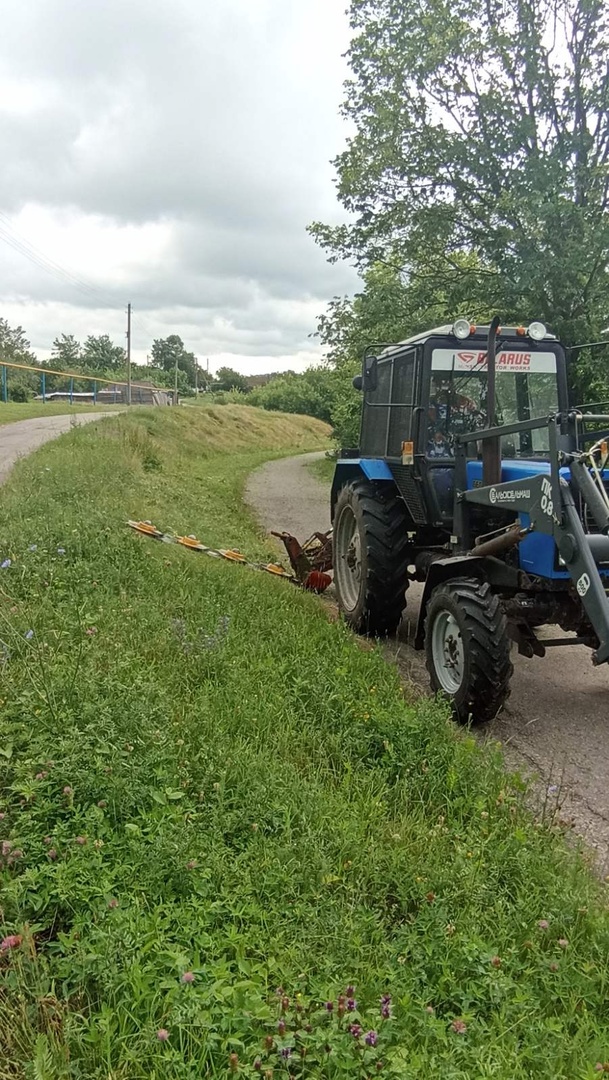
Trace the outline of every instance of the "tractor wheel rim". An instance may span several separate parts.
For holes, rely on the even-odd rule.
[[[435,672],[443,690],[449,694],[453,695],[457,693],[461,687],[464,675],[465,657],[462,635],[457,620],[449,611],[441,611],[436,618],[432,630],[432,653]]]
[[[354,609],[358,601],[361,583],[361,545],[358,525],[353,511],[350,506],[345,506],[339,520],[337,529],[336,542],[335,574],[340,598],[346,609],[350,611]]]

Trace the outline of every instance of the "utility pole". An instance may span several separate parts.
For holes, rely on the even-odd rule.
[[[173,404],[177,406],[178,404],[178,352],[176,348],[175,360],[174,379],[174,399]]]
[[[131,406],[131,303],[128,303],[127,308],[127,379],[127,404]]]

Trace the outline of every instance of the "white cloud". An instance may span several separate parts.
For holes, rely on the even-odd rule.
[[[56,334],[106,332],[122,341],[124,305],[132,300],[145,354],[154,337],[178,332],[195,352],[246,370],[267,370],[273,366],[303,366],[320,351],[309,337],[330,296],[354,289],[357,279],[347,267],[330,267],[304,230],[311,219],[340,220],[329,161],[339,150],[346,133],[338,116],[348,32],[343,0],[201,0],[110,0],[95,5],[73,0],[32,0],[5,13],[0,48],[0,140],[11,149],[0,161],[0,313],[23,326],[42,355]],[[8,226],[96,292],[48,273],[1,240]]]

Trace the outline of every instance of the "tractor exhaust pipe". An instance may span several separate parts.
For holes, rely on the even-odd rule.
[[[486,425],[489,429],[495,425],[496,403],[496,337],[500,322],[499,316],[495,316],[490,324],[487,348],[487,410]],[[501,449],[500,438],[483,439],[482,448],[483,476],[483,485],[488,486],[501,483]]]

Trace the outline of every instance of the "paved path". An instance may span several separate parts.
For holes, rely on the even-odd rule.
[[[68,431],[74,426],[78,426],[110,416],[117,416],[117,411],[111,412],[79,413],[47,417],[38,417],[0,426],[0,483],[4,480],[17,460],[31,452],[48,441]]]
[[[540,793],[551,811],[560,806],[560,816],[572,822],[574,827],[597,852],[600,868],[609,873],[609,667],[593,668],[589,650],[576,646],[550,650],[545,658],[524,659],[514,651],[515,670],[511,696],[501,716],[481,730],[478,737],[501,741],[509,767],[539,775]],[[305,465],[320,454],[269,462],[251,476],[246,497],[266,529],[286,529],[303,539],[316,530],[329,528],[328,492]],[[397,637],[388,643],[387,650],[405,678],[424,690],[429,686],[422,653],[414,651],[409,643],[418,611],[422,586],[415,584],[409,589],[406,615]]]

